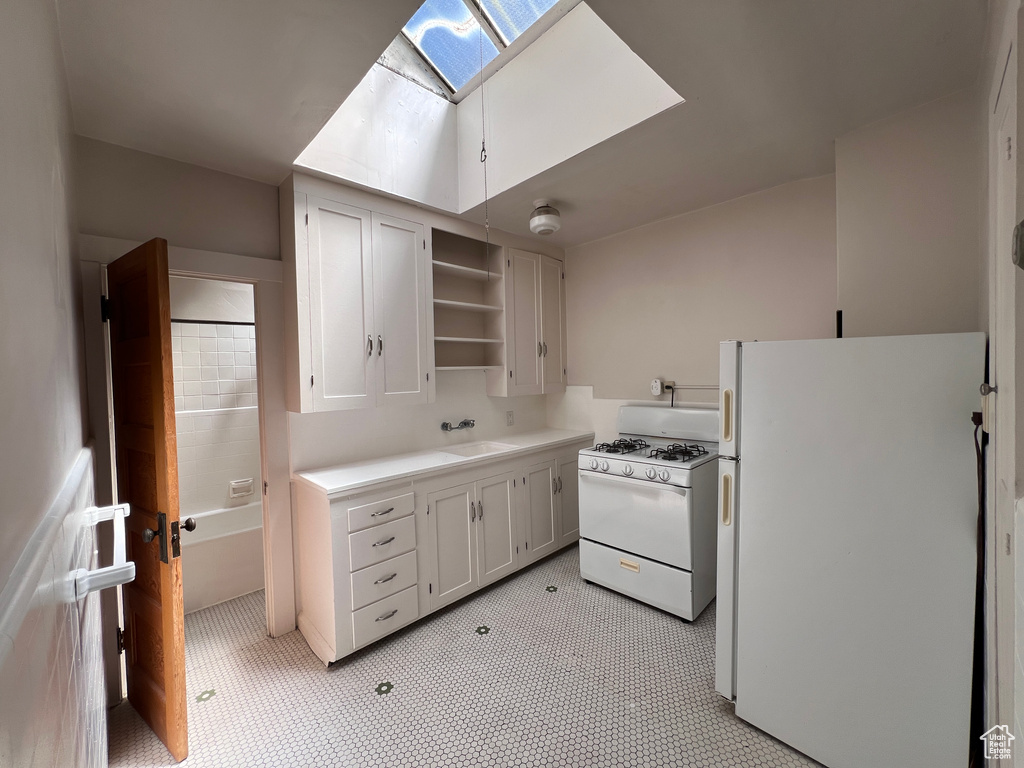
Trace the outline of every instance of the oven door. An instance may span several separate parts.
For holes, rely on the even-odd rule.
[[[618,476],[612,476],[579,469],[579,512],[581,537],[676,567],[692,570],[690,489]]]

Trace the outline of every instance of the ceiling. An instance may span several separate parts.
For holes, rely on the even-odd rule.
[[[834,171],[834,139],[870,122],[974,84],[980,62],[987,4],[973,0],[714,0],[586,0],[596,13],[686,101],[504,192],[488,203],[491,226],[528,236],[527,220],[534,198],[551,198],[563,213],[563,229],[549,239],[566,247],[793,180]],[[135,1],[57,0],[76,133],[84,136],[278,185],[293,162],[394,38],[422,0],[217,0]],[[463,215],[482,223],[482,206]]]

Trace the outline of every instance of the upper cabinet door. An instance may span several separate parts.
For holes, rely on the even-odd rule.
[[[511,376],[509,390],[509,396],[519,395],[541,394],[543,390],[542,369],[542,358],[543,350],[540,334],[540,299],[541,255],[510,249],[511,278],[508,290],[510,295],[505,307],[511,307],[512,346],[509,352]]]
[[[371,217],[370,212],[339,203],[310,196],[307,198],[310,331],[313,379],[311,383],[314,411],[372,406],[376,398],[372,355],[376,355],[376,340],[373,336],[373,284],[371,243]]]
[[[374,268],[375,344],[373,355],[377,369],[377,404],[428,402],[428,362],[426,269],[424,227],[420,224],[376,213],[372,217],[372,235]]]
[[[543,256],[541,266],[540,293],[541,297],[543,385],[543,393],[560,392],[565,390],[565,373],[566,369],[565,354],[564,283],[562,262],[547,256]]]

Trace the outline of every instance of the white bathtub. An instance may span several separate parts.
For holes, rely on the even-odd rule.
[[[256,501],[246,505],[183,515],[194,518],[197,524],[195,531],[182,531],[182,562],[184,605],[186,614],[264,588],[264,572],[262,526],[262,502]]]

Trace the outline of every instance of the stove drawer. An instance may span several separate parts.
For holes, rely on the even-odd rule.
[[[581,537],[676,567],[692,571],[692,540],[691,491],[687,488],[579,470],[579,524]]]
[[[693,620],[692,573],[675,568],[581,538],[579,547],[580,569],[583,578],[688,620]]]

